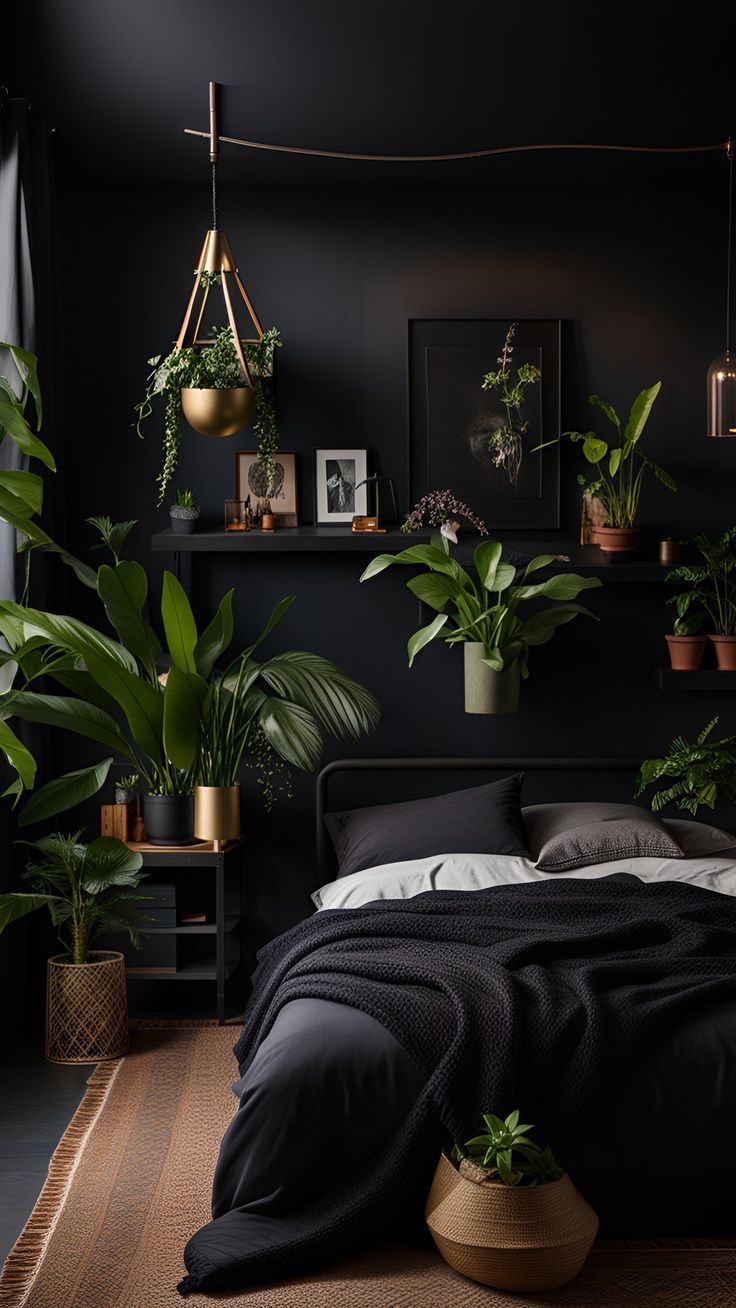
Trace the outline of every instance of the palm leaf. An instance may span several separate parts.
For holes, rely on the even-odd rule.
[[[380,705],[371,692],[350,677],[326,658],[304,651],[288,651],[263,663],[259,673],[271,689],[310,712],[327,732],[340,739],[355,738],[374,729],[380,720]]]
[[[0,934],[12,922],[42,907],[49,907],[57,901],[57,897],[38,893],[10,893],[8,894],[0,894]]]
[[[280,698],[266,697],[258,712],[258,722],[266,738],[279,755],[300,769],[311,771],[317,767],[321,758],[323,742],[317,721],[311,712],[301,705]]]

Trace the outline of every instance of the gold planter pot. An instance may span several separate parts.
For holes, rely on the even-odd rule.
[[[194,833],[196,838],[214,842],[218,845],[228,840],[236,839],[241,835],[240,814],[240,786],[236,785],[227,787],[196,786],[194,793]]]
[[[49,1061],[66,1064],[95,1062],[118,1058],[127,1051],[129,1040],[125,966],[123,954],[112,951],[90,951],[86,964],[72,964],[64,954],[49,958],[47,968],[46,1057]]]
[[[201,434],[212,437],[227,437],[233,435],[246,426],[252,417],[256,401],[255,389],[250,385],[236,388],[182,388],[181,393],[182,410],[189,424]]]

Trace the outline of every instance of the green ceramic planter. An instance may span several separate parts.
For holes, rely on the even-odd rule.
[[[496,672],[483,662],[484,646],[481,642],[466,642],[464,649],[465,713],[495,715],[516,713],[519,705],[519,686],[520,678],[518,662],[502,672]]]

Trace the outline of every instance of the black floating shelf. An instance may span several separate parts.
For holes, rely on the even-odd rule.
[[[209,961],[184,963],[174,971],[167,971],[152,969],[132,969],[126,968],[126,974],[129,980],[168,981],[199,981],[208,980],[215,981],[217,977],[215,959]],[[233,974],[239,964],[235,961],[225,963],[224,974],[226,980]]]
[[[658,665],[653,668],[652,682],[659,690],[687,692],[703,691],[708,692],[736,691],[736,672],[724,671],[716,669],[703,669],[696,671],[675,671],[666,666]]]
[[[158,935],[169,934],[186,935],[217,934],[217,923],[211,922],[209,923],[196,923],[165,927],[141,927],[141,933],[145,935]],[[225,933],[231,933],[240,923],[240,918],[236,915],[226,915],[225,920]]]
[[[407,535],[394,526],[383,533],[353,533],[349,526],[339,527],[307,525],[293,528],[281,528],[271,533],[255,529],[248,532],[226,532],[223,528],[203,530],[187,535],[178,535],[169,528],[153,535],[150,545],[155,552],[195,554],[200,553],[265,554],[299,553],[306,554],[334,552],[372,554],[397,551],[413,543],[427,542],[435,532],[424,530]],[[606,557],[596,546],[582,546],[575,542],[552,538],[526,538],[499,532],[498,536],[508,548],[530,556],[541,553],[566,554],[570,562],[553,564],[558,571],[571,570],[598,577],[606,583],[651,583],[664,581],[671,567],[654,559],[629,559],[621,561]],[[467,562],[480,539],[464,533],[454,553],[460,562]]]

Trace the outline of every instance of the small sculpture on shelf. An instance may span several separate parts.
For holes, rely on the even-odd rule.
[[[253,521],[253,516],[250,495],[244,500],[229,500],[225,502],[225,531],[250,531]]]

